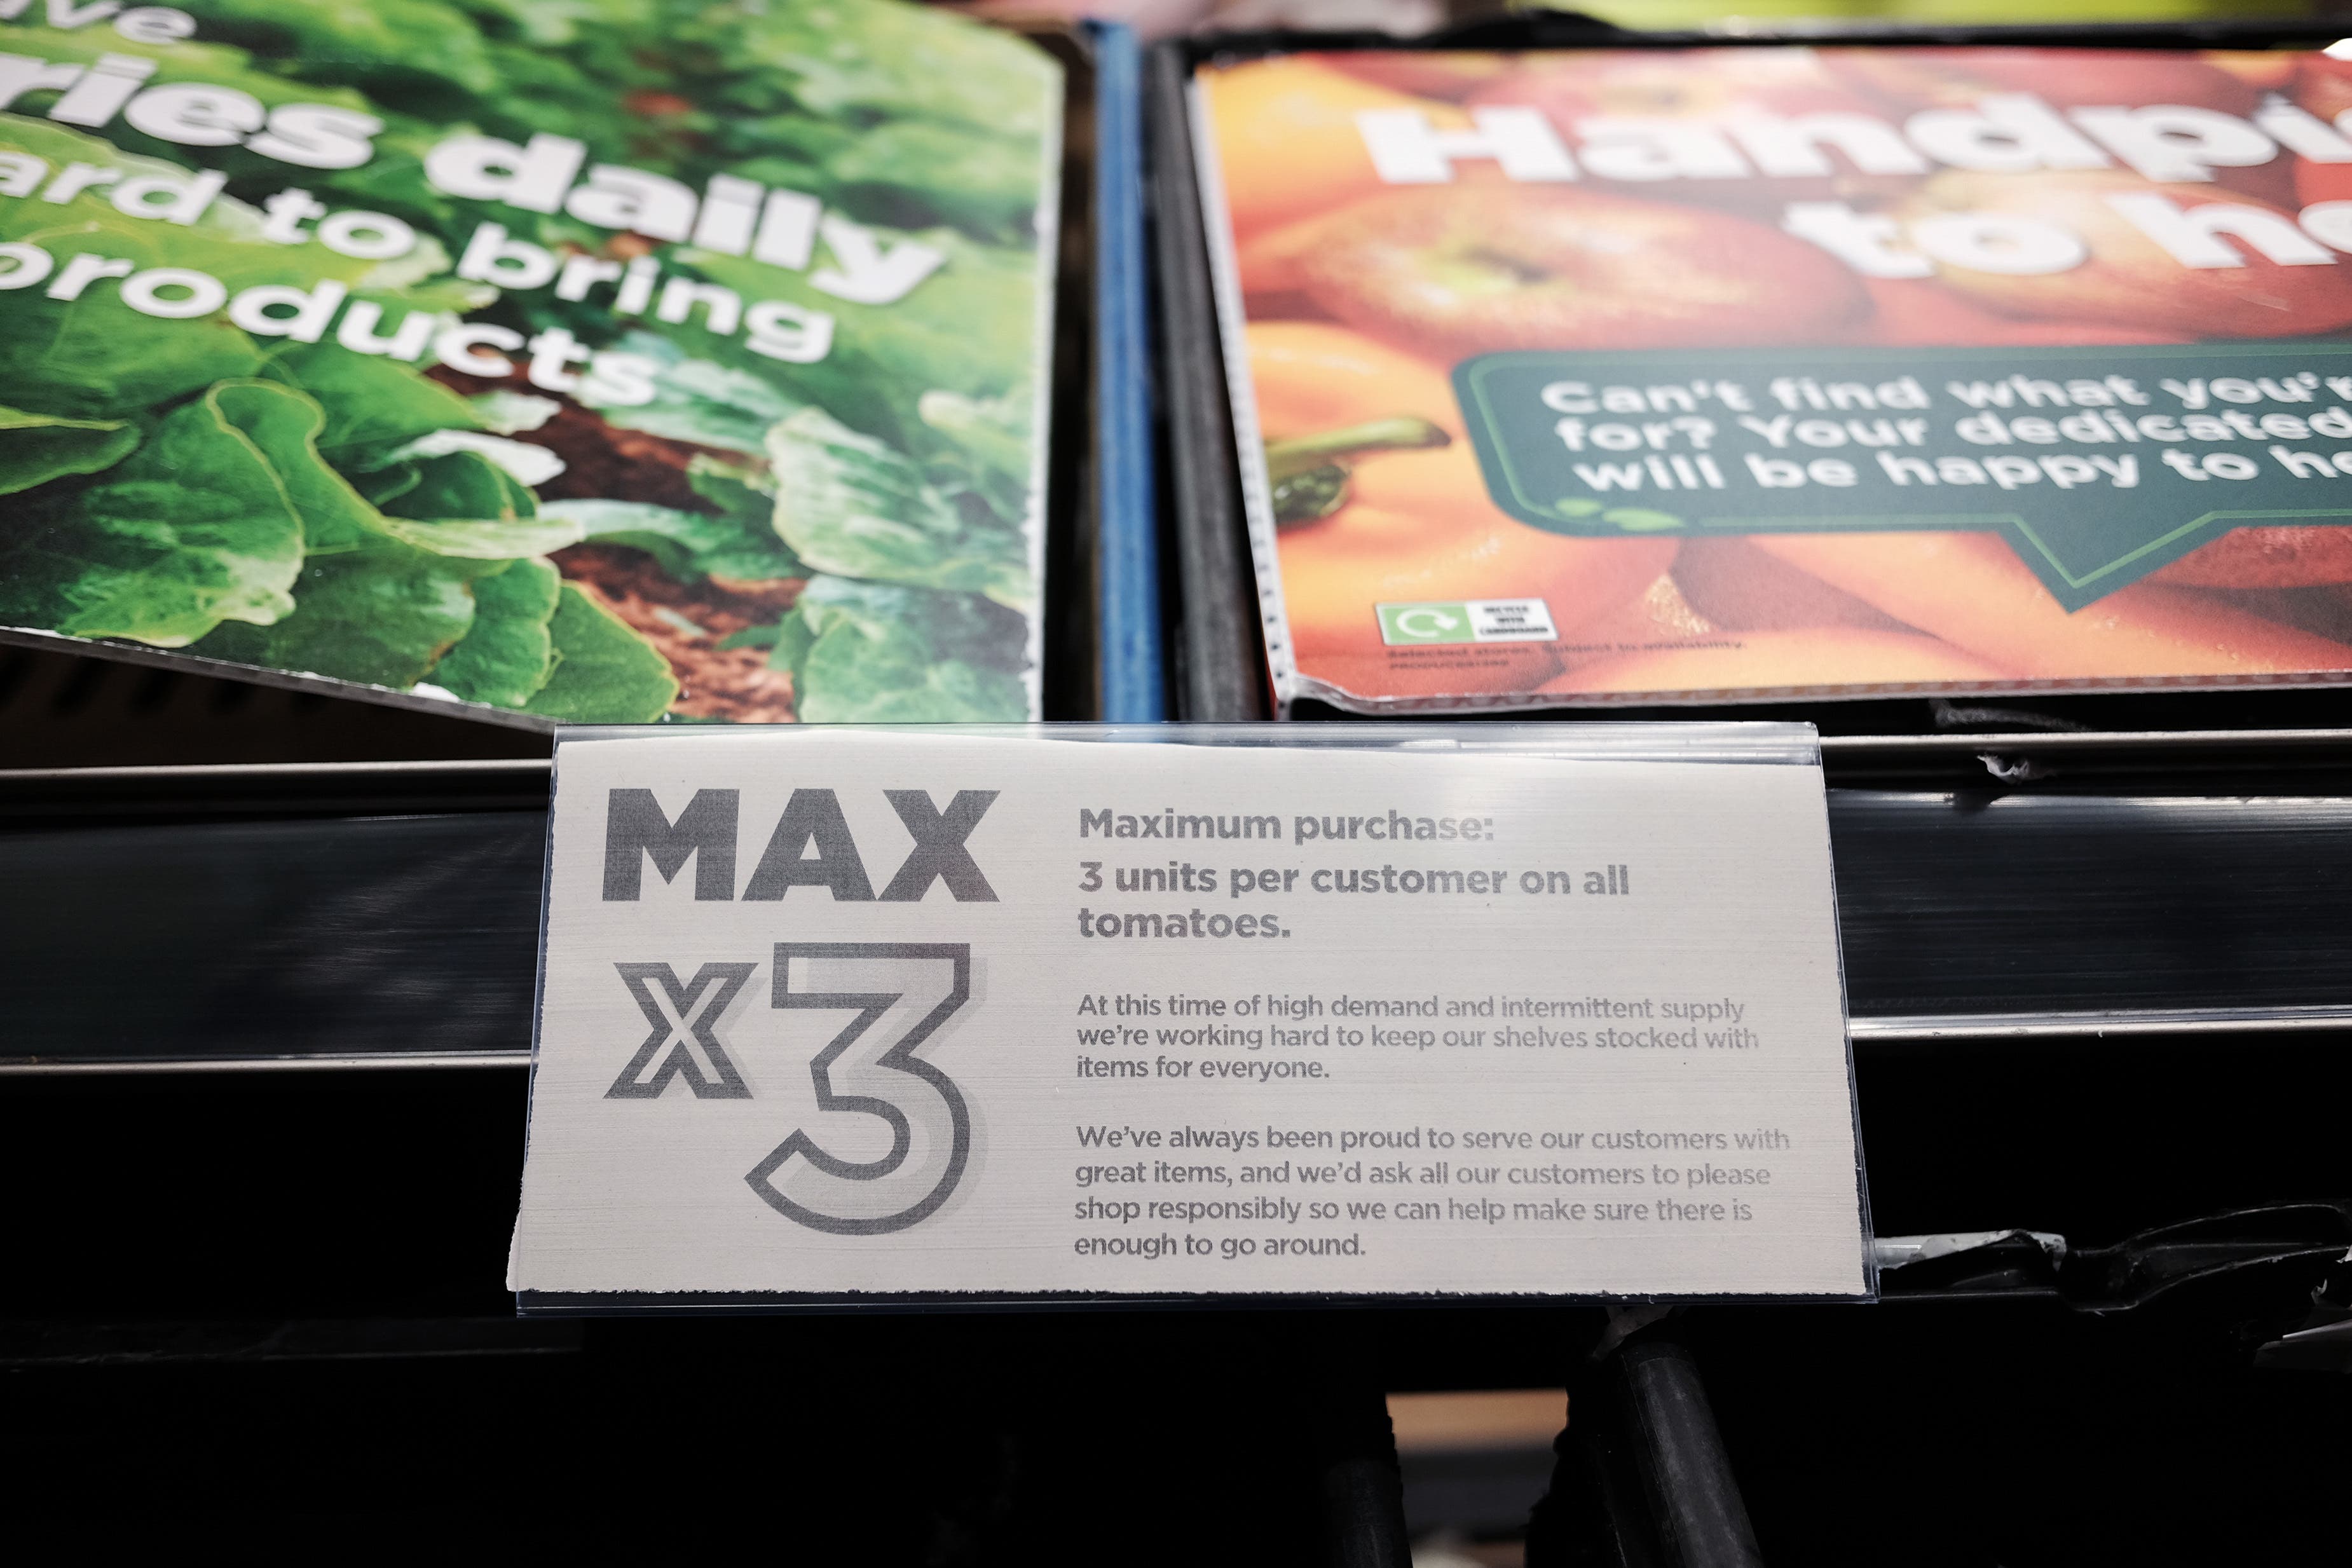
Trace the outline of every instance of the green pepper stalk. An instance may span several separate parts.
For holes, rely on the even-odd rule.
[[[1322,520],[1339,511],[1349,501],[1349,483],[1355,461],[1386,452],[1441,448],[1452,444],[1447,433],[1425,419],[1402,414],[1328,432],[1267,443],[1265,452],[1275,518],[1278,528]]]

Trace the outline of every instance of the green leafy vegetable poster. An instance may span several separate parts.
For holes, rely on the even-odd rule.
[[[0,0],[0,628],[186,654],[567,722],[1020,719],[1034,716],[1058,68],[1022,39],[887,0],[190,0],[176,8],[96,0]]]

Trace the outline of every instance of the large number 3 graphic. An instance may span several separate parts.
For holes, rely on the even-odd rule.
[[[829,1153],[807,1129],[797,1130],[747,1175],[746,1180],[765,1202],[790,1218],[819,1231],[845,1235],[880,1235],[913,1226],[938,1209],[955,1189],[965,1169],[971,1138],[968,1107],[952,1080],[915,1053],[969,998],[971,957],[966,944],[782,944],[774,949],[772,1004],[777,1009],[856,1010],[856,1015],[813,1060],[811,1071],[820,1113],[879,1117],[892,1129],[892,1147],[877,1160],[851,1161]]]

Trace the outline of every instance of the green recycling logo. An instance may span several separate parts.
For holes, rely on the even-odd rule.
[[[1391,645],[1465,643],[1476,641],[1467,606],[1460,602],[1433,602],[1429,603],[1382,604],[1376,607],[1384,643]]]
[[[1552,641],[1558,635],[1546,602],[1538,598],[1376,604],[1375,608],[1385,645],[1395,646]]]

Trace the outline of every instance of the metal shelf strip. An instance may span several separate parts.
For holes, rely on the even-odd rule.
[[[500,810],[452,812],[389,807],[377,815],[79,824],[57,817],[0,833],[0,993],[11,998],[0,1071],[131,1071],[132,1062],[439,1066],[518,1061],[530,1036],[544,810],[518,800]],[[1857,1045],[1872,1050],[1969,1040],[2098,1040],[2231,1033],[2285,1036],[2352,1030],[2352,975],[2341,892],[2352,860],[2352,799],[2008,795],[1832,789],[1829,799],[1849,1000]]]
[[[291,807],[321,798],[411,797],[421,810],[466,810],[470,798],[490,789],[523,800],[545,790],[552,764],[545,758],[403,761],[127,766],[65,768],[0,769],[0,817],[145,807],[187,812],[235,799]],[[2266,728],[2240,730],[2019,731],[1823,736],[1820,747],[1833,784],[1878,765],[1936,761],[1970,763],[1985,755],[2038,758],[2058,763],[2143,759],[2160,768],[2189,757],[2224,758],[2239,768],[2277,758],[2337,758],[2352,768],[2352,728]]]

